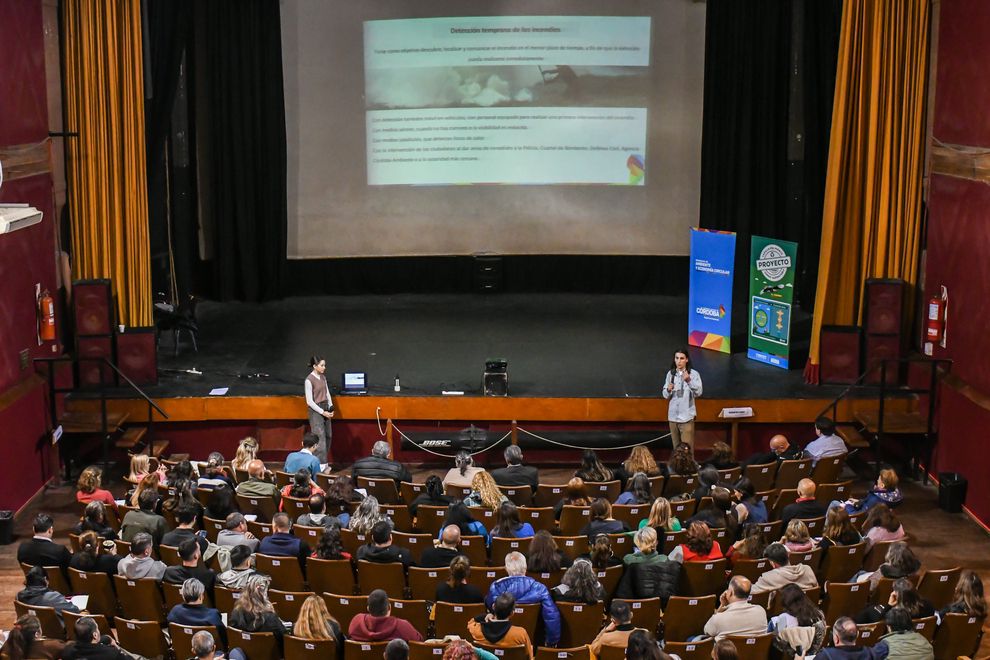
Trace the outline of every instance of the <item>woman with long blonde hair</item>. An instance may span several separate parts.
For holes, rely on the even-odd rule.
[[[130,464],[129,474],[125,479],[136,486],[150,471],[150,457],[145,454],[136,454],[131,457]]]
[[[623,464],[623,468],[628,475],[633,475],[638,472],[642,472],[649,477],[661,475],[661,471],[656,462],[652,454],[649,450],[646,445],[639,445],[632,448],[629,458]]]
[[[246,471],[249,462],[256,459],[260,446],[258,442],[254,437],[248,436],[241,440],[236,451],[234,459],[231,462],[232,469]]]
[[[261,575],[252,575],[247,581],[242,589],[241,593],[228,617],[228,625],[246,632],[272,632],[281,647],[286,629],[276,613],[273,606],[268,597],[269,577]]]
[[[669,500],[663,497],[658,497],[652,504],[648,518],[643,519],[639,524],[638,528],[650,527],[656,530],[660,534],[670,531],[674,532],[681,531],[682,526],[678,518],[672,515],[672,509]]]
[[[361,502],[350,519],[349,524],[349,528],[357,534],[366,535],[370,534],[373,527],[379,522],[384,520],[388,521],[388,517],[381,512],[379,502],[375,496],[369,495]]]
[[[315,595],[309,595],[301,607],[298,618],[293,627],[293,635],[308,640],[333,640],[342,648],[342,638],[339,623],[329,612],[323,599]]]
[[[497,511],[502,503],[509,500],[499,489],[497,484],[491,474],[487,472],[480,472],[473,477],[471,485],[472,491],[464,500],[464,504],[468,506],[482,506]]]

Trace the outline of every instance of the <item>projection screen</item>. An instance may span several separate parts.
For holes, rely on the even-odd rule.
[[[501,254],[685,255],[688,249],[688,230],[698,219],[704,54],[704,5],[686,0],[617,0],[606,5],[578,0],[457,2],[449,0],[401,1],[283,0],[281,7],[288,166],[288,258],[318,258]]]

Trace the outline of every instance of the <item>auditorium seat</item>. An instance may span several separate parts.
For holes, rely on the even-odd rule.
[[[537,507],[554,507],[563,497],[567,486],[563,484],[538,484],[533,503]]]
[[[218,536],[219,532],[225,529],[225,520],[218,520],[203,516],[203,526],[206,532],[207,538],[211,543],[217,543]]]
[[[412,518],[407,505],[403,504],[388,504],[380,506],[382,513],[388,516],[391,520],[393,524],[393,529],[397,531],[409,533],[413,532]]]
[[[408,640],[409,650],[409,660],[441,660],[448,643],[430,643]]]
[[[15,612],[18,618],[29,614],[38,618],[40,623],[42,636],[54,639],[65,639],[65,632],[62,621],[53,607],[31,605],[15,600],[14,605]]]
[[[300,516],[310,512],[309,502],[309,498],[300,498],[292,497],[288,495],[283,495],[281,499],[282,510],[290,517],[290,520],[294,521]]]
[[[661,536],[662,544],[662,551],[664,554],[668,554],[677,546],[685,542],[687,535],[687,531],[683,529],[679,531],[667,531]]]
[[[473,567],[468,578],[468,583],[477,587],[483,595],[487,593],[492,583],[498,579],[507,576],[503,556],[502,560],[503,564],[497,566],[481,567]]]
[[[564,505],[561,514],[559,521],[560,534],[563,536],[573,536],[578,535],[583,528],[588,525],[591,519],[590,514],[590,507],[584,506],[580,506]]]
[[[810,537],[815,538],[821,536],[825,520],[825,516],[807,519],[801,519],[805,524],[808,530]]]
[[[609,600],[615,592],[623,574],[624,568],[621,564],[614,566],[610,566],[603,570],[598,570],[596,575],[606,594],[606,600]]]
[[[884,562],[886,554],[890,546],[900,541],[880,541],[872,543],[864,558],[862,569],[869,572],[877,571]]]
[[[841,474],[847,460],[848,454],[842,454],[835,456],[821,457],[812,469],[811,478],[819,487],[823,484],[836,482]]]
[[[410,600],[393,597],[393,593],[389,592],[389,600],[392,610],[391,615],[408,621],[416,630],[422,634],[424,639],[429,638],[429,611],[427,607],[425,599],[420,599]],[[430,601],[434,600],[431,596]]]
[[[638,529],[640,521],[649,517],[650,509],[650,505],[640,504],[632,505],[612,505],[612,514],[615,519],[626,523],[629,528],[634,530]]]
[[[381,660],[388,642],[361,642],[348,639],[345,642],[344,657],[348,660]],[[249,656],[249,660],[256,660],[254,657]]]
[[[121,648],[133,654],[147,658],[168,657],[170,645],[164,634],[161,622],[153,620],[141,620],[116,617],[115,622],[117,641]]]
[[[696,597],[684,596],[672,596],[669,600],[663,615],[665,638],[670,641],[687,641],[690,637],[703,633],[705,624],[714,612],[717,605],[718,596],[710,594]]]
[[[857,626],[858,632],[858,645],[863,646],[871,646],[878,642],[880,638],[885,634],[886,628],[884,622],[880,622],[872,624],[861,624]]]
[[[310,549],[315,549],[318,545],[325,531],[324,526],[313,526],[297,525],[293,524],[291,529],[293,534],[303,542],[307,544]]]
[[[476,616],[486,614],[486,609],[484,603],[466,604],[455,604],[442,602],[436,602],[435,617],[435,637],[442,638],[448,635],[456,635],[467,638],[467,622]],[[514,620],[514,624],[518,625]]]
[[[975,657],[979,643],[984,620],[964,614],[946,614],[935,636],[935,658]]]
[[[556,603],[561,619],[561,634],[560,645],[564,647],[571,647],[591,643],[602,628],[605,614],[602,603],[594,604],[565,602],[561,601]]]
[[[412,566],[408,570],[408,581],[410,594],[413,599],[434,600],[436,595],[436,588],[438,584],[445,582],[449,574],[448,568],[424,568]],[[477,570],[472,565],[472,573]]]
[[[626,646],[606,645],[602,645],[600,653],[595,660],[625,660],[626,654]]]
[[[724,638],[733,642],[737,650],[737,660],[766,660],[769,656],[770,651],[774,637],[770,632],[758,635],[728,635]]]
[[[447,507],[445,506],[419,505],[417,509],[415,528],[419,531],[428,534],[433,538],[437,537],[440,531],[442,524],[446,517]]]
[[[625,533],[607,534],[612,550],[615,556],[620,557],[633,553],[635,549],[632,535]],[[631,526],[634,530],[636,528]]]
[[[935,616],[933,614],[932,616],[913,619],[912,623],[916,632],[924,636],[929,642],[933,642],[938,624]]]
[[[690,642],[666,642],[664,650],[669,654],[676,655],[683,660],[709,660],[712,656],[714,645],[714,639],[710,639]]]
[[[821,563],[823,551],[821,547],[816,547],[811,550],[806,552],[788,552],[790,565],[802,564],[806,564],[810,566],[813,571],[818,572]]]
[[[535,638],[535,632],[541,616],[541,603],[530,603],[528,604],[516,603],[512,615],[512,624],[519,626],[527,630],[531,640]]]
[[[828,507],[832,501],[845,501],[851,497],[852,481],[847,481],[836,483],[824,482],[817,485],[815,500],[823,506]]]
[[[425,493],[426,491],[425,483],[401,482],[399,488],[401,500],[407,505],[411,504],[419,495]]]
[[[819,573],[819,582],[844,582],[851,579],[861,568],[866,552],[866,544],[864,540],[853,545],[845,546],[833,545],[824,552]]]
[[[174,606],[184,603],[181,593],[182,584],[169,583],[164,581],[160,583],[163,596],[166,615]]]
[[[758,523],[761,531],[765,536],[769,543],[780,539],[783,533],[782,530],[782,521],[778,520],[773,520],[763,523]]]
[[[529,522],[536,532],[543,531],[553,532],[556,526],[554,511],[552,507],[518,507],[521,522]]]
[[[629,604],[632,616],[631,622],[637,627],[643,628],[655,633],[662,616],[662,605],[659,597],[644,599],[619,599]]]
[[[466,535],[461,537],[459,551],[467,557],[472,567],[477,567],[486,565],[488,561],[487,548],[484,537],[479,535]]]
[[[158,553],[160,560],[168,566],[176,566],[181,565],[182,561],[178,553],[178,548],[174,546],[168,546],[163,544],[158,546]]]
[[[590,648],[586,645],[569,648],[562,648],[536,647],[534,654],[534,660],[591,660]]]
[[[414,563],[418,563],[424,551],[433,546],[433,540],[437,537],[424,533],[405,533],[396,531],[392,533],[392,540],[395,545],[408,549],[412,557]]]
[[[752,483],[757,492],[767,491],[774,488],[774,483],[778,468],[778,461],[771,462],[773,463],[750,465],[746,466],[743,473]]]
[[[333,484],[336,480],[336,475],[332,475],[322,472],[318,472],[315,478],[318,487],[322,489],[325,493],[329,492]]]
[[[99,631],[101,635],[111,635],[111,627],[106,616],[100,614],[96,614],[85,612],[75,613],[64,610],[62,614],[65,626],[66,638],[67,642],[76,640],[74,627],[76,622],[80,619],[87,616],[91,617],[97,625]]]
[[[119,575],[114,575],[113,582],[123,616],[128,619],[144,621],[157,621],[162,624],[165,619],[162,598],[157,581],[151,578],[129,579]]]
[[[279,470],[274,470],[274,482],[280,491],[281,490],[292,483],[294,478],[294,474]]]
[[[692,561],[684,562],[680,574],[680,583],[676,593],[687,596],[702,596],[712,594],[720,594],[724,588],[727,581],[726,570],[728,563],[725,558],[709,561]]]
[[[621,483],[617,479],[604,482],[592,482],[586,481],[585,486],[588,493],[592,499],[599,498],[603,498],[610,502],[614,502],[618,498],[621,493]]]
[[[246,632],[228,625],[227,630],[228,644],[230,648],[240,648],[249,660],[280,660],[282,655],[275,637],[273,633],[251,632]]]
[[[400,562],[384,563],[377,563],[358,559],[357,564],[358,584],[361,594],[369,594],[376,589],[382,589],[391,597],[397,597],[404,596],[406,587],[404,567]]]
[[[449,483],[444,485],[444,494],[452,498],[457,501],[461,501],[470,495],[473,489],[469,486],[462,486]]]
[[[239,510],[244,514],[257,516],[257,520],[261,522],[270,523],[274,515],[277,511],[277,505],[276,500],[272,497],[248,496],[250,495],[235,494]]]
[[[801,479],[810,477],[812,469],[812,460],[809,458],[789,460],[780,461],[774,482],[774,487],[780,489],[789,489],[796,488],[798,483]]]
[[[272,524],[270,521],[259,520],[247,521],[248,531],[258,539],[262,539],[273,534],[274,532]]]
[[[322,596],[327,607],[329,614],[335,618],[339,623],[342,631],[347,631],[354,616],[367,611],[368,595],[344,595],[329,593],[323,593]]]
[[[696,489],[698,476],[697,474],[686,475],[672,474],[667,477],[664,491],[665,497],[669,500],[679,495],[685,494],[691,494]]]
[[[230,613],[235,605],[237,600],[240,596],[240,590],[234,589],[230,589],[219,584],[214,585],[214,603],[216,608],[221,612]]]
[[[548,591],[561,584],[561,580],[565,572],[565,569],[559,569],[555,571],[543,572],[535,572],[531,571],[527,573],[528,576],[547,587]]]
[[[554,536],[553,538],[559,550],[572,561],[589,552],[589,539],[585,536]]]
[[[117,597],[114,591],[110,577],[107,573],[100,571],[86,572],[70,568],[68,569],[71,593],[76,594],[84,594],[88,596],[87,611],[96,614],[101,614],[111,619],[118,614],[118,608]]]
[[[947,606],[952,602],[955,589],[962,571],[960,567],[938,570],[927,570],[922,576],[918,584],[918,591],[920,596],[932,603],[933,607],[938,610]]]
[[[504,565],[505,556],[511,552],[520,552],[525,554],[529,544],[529,539],[510,538],[498,537],[491,537],[491,561],[493,564]]]
[[[670,501],[671,509],[671,515],[684,523],[693,516],[697,508],[697,503],[693,498],[675,501],[673,500]]]
[[[197,633],[203,631],[211,633],[218,649],[222,646],[216,626],[193,626],[174,623],[169,623],[168,630],[172,648],[176,658],[183,659],[195,657],[192,651],[192,637]]]
[[[759,559],[734,559],[732,566],[732,574],[747,577],[751,582],[755,583],[763,573],[773,568],[768,559],[761,558]]]
[[[742,475],[742,468],[740,467],[718,470],[720,477],[720,483],[728,485],[733,485],[739,481]]]
[[[666,478],[662,475],[651,477],[649,478],[651,494],[654,498],[658,498],[662,496],[664,491]]]
[[[356,480],[358,488],[364,489],[368,495],[374,495],[380,504],[395,504],[399,503],[399,493],[394,480],[387,478],[371,478],[358,476]]]
[[[495,655],[500,660],[529,660],[529,655],[526,646],[522,645],[511,647],[499,647],[483,642],[478,642],[474,645]]]
[[[271,577],[271,588],[288,591],[305,591],[305,580],[298,559],[294,557],[267,555],[260,553],[255,553],[255,567],[258,572]]]
[[[522,486],[498,486],[499,490],[511,501],[519,507],[531,506],[533,502],[533,491],[532,486],[524,485]]]
[[[488,530],[492,529],[495,523],[495,511],[487,507],[480,506],[478,507],[472,506],[468,508],[474,519],[482,524]]]
[[[269,599],[274,607],[280,619],[284,621],[294,622],[298,619],[299,613],[305,600],[310,596],[315,594],[311,591],[286,591],[272,588],[268,590]]]

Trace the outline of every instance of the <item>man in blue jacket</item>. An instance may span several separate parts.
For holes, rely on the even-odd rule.
[[[518,604],[540,603],[542,616],[546,633],[546,646],[557,646],[561,632],[560,614],[546,586],[527,575],[527,558],[519,552],[512,552],[505,556],[505,565],[508,576],[493,582],[485,599],[486,606],[491,609],[495,600],[503,593],[511,593]]]
[[[319,459],[314,454],[315,448],[319,443],[319,439],[314,433],[305,433],[302,439],[302,447],[300,451],[290,453],[287,457],[284,466],[284,471],[290,474],[295,474],[298,470],[303,469],[309,471],[311,480],[315,480],[317,474],[321,471],[321,467]]]

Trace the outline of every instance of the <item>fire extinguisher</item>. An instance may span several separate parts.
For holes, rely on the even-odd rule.
[[[930,354],[930,347],[936,343],[944,348],[945,346],[948,298],[947,290],[945,286],[940,286],[940,294],[933,295],[928,302],[928,308],[926,324],[926,353]]]
[[[51,341],[55,339],[55,314],[54,301],[47,290],[44,290],[38,300],[39,329],[38,333],[41,340],[46,341]]]

